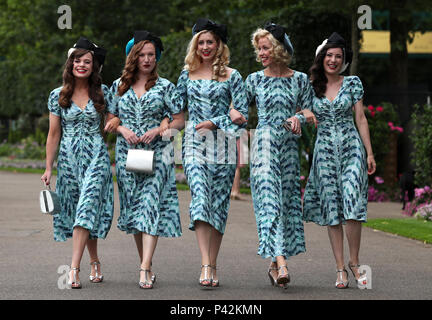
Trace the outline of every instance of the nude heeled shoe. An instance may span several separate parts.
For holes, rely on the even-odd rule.
[[[213,271],[212,270],[212,274],[211,280],[212,282],[211,286],[214,287],[219,287],[219,280],[217,280],[213,279]],[[210,267],[212,268],[210,269],[215,270],[217,270],[216,265]]]
[[[289,283],[290,281],[290,277],[287,265],[283,265],[279,267],[278,270],[277,284],[284,285]],[[286,268],[287,272],[288,273],[281,273],[282,269],[282,268]]]
[[[271,285],[276,287],[281,288],[287,289],[287,283],[283,284],[282,285],[277,283],[277,278],[274,278],[272,274],[272,271],[276,271],[279,269],[274,267],[269,267],[268,270],[268,274],[270,281]]]

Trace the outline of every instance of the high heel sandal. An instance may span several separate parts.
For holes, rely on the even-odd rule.
[[[201,265],[201,269],[204,268],[205,268],[204,273],[204,278],[199,278],[199,284],[202,286],[209,287],[207,286],[212,286],[212,278],[208,276],[208,269],[209,267],[211,271],[211,265]]]
[[[268,271],[268,275],[270,280],[271,285],[277,287],[286,289],[287,288],[287,284],[285,284],[281,285],[277,283],[277,278],[274,278],[272,274],[272,271],[276,271],[279,269],[274,267],[273,268],[269,267]]]
[[[90,274],[89,278],[90,282],[95,283],[99,283],[103,281],[103,276],[100,272],[99,270],[100,262],[98,261],[93,261],[95,262],[91,262],[90,265],[94,265],[95,267],[95,276],[93,276]]]
[[[148,279],[148,275],[151,270],[145,269],[140,268],[139,270],[140,272],[143,271],[145,272],[145,280],[144,282],[140,281],[139,283],[139,287],[142,289],[152,289],[153,287],[154,282],[153,280],[153,276],[149,278],[151,279],[149,281]],[[155,280],[155,277],[154,278]]]
[[[68,285],[73,289],[81,289],[82,287],[82,286],[80,282],[81,281],[77,281],[77,274],[80,270],[80,268],[72,268],[71,266],[70,272],[71,270],[73,274],[73,278],[72,280],[69,276]],[[70,277],[70,274],[69,275]]]
[[[356,278],[356,275],[353,269],[351,268],[359,268],[360,266],[359,264],[355,265],[351,265],[350,263],[348,264],[349,268],[353,274],[354,277],[358,288],[360,289],[364,289],[366,287],[367,283],[367,277],[365,273],[359,274],[359,278]]]
[[[343,269],[337,269],[336,271],[337,273],[341,273],[345,272],[347,276],[347,280],[346,281],[340,280],[339,282],[339,278],[338,276],[337,280],[335,284],[335,287],[339,289],[344,289],[348,288],[349,283],[348,278],[348,273],[344,265]]]
[[[287,265],[283,265],[279,267],[278,270],[277,284],[284,285],[289,283],[290,281],[290,277]],[[286,274],[282,274],[279,272],[283,269],[281,268],[286,268],[287,272]]]
[[[219,280],[217,279],[218,280],[213,279],[213,271],[212,271],[212,275],[211,280],[212,281],[211,286],[214,287],[219,287]],[[211,269],[213,270],[217,270],[216,265],[212,266],[211,265]]]

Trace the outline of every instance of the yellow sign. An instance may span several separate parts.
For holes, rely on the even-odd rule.
[[[364,30],[362,33],[363,40],[362,38],[361,44],[360,53],[389,54],[390,52],[390,31],[384,31]],[[422,34],[419,32],[415,32],[413,42],[407,44],[408,54],[432,54],[432,32],[426,32]]]

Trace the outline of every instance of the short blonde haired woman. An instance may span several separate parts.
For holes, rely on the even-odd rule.
[[[246,80],[247,95],[249,104],[255,99],[258,112],[258,123],[252,143],[251,158],[251,187],[259,239],[258,253],[262,258],[272,258],[268,272],[269,278],[273,286],[286,288],[290,280],[286,259],[305,251],[304,232],[302,218],[300,187],[299,183],[300,165],[298,154],[298,136],[294,135],[300,132],[300,124],[308,120],[313,120],[314,116],[305,109],[311,106],[313,92],[306,74],[290,69],[288,65],[294,52],[293,47],[283,27],[272,23],[267,23],[264,28],[257,29],[252,36],[252,41],[256,54],[256,59],[265,69],[249,75]],[[292,128],[288,130],[283,129],[288,120],[292,124]],[[295,114],[299,110],[303,110],[305,116]]]

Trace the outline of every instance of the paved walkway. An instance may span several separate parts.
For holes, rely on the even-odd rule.
[[[188,191],[179,191],[183,234],[182,238],[172,239],[160,238],[153,263],[153,270],[159,275],[154,290],[140,290],[137,285],[139,262],[133,238],[116,229],[116,221],[119,213],[118,196],[115,196],[115,220],[107,239],[100,241],[99,250],[105,281],[100,284],[90,284],[87,277],[90,269],[87,251],[81,265],[82,290],[59,289],[58,282],[62,283],[66,274],[57,272],[61,266],[70,264],[71,250],[71,240],[64,243],[57,243],[52,240],[52,217],[40,214],[38,200],[41,187],[40,175],[5,172],[0,172],[0,299],[153,299],[190,300],[200,299],[265,300],[342,299],[430,299],[432,295],[432,250],[430,245],[363,227],[361,263],[372,266],[372,290],[358,290],[355,286],[352,275],[350,286],[347,290],[338,290],[333,287],[336,277],[334,261],[325,228],[309,223],[305,225],[306,252],[290,259],[289,264],[292,280],[289,289],[284,291],[271,287],[266,273],[268,262],[256,255],[257,239],[255,220],[250,196],[245,196],[247,201],[232,201],[228,222],[218,261],[221,287],[216,289],[203,289],[199,287],[200,257],[194,233],[186,228],[189,222],[188,211],[190,196]],[[369,208],[369,217],[402,217],[399,203],[370,203]]]

